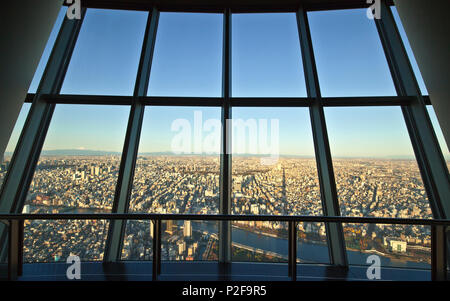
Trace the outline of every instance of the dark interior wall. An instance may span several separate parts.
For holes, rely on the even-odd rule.
[[[444,135],[448,147],[450,147],[450,83],[449,79],[450,65],[450,19],[448,15],[450,11],[450,1],[446,0],[432,0],[428,1],[420,0],[395,0],[398,12],[406,32],[415,57],[429,93],[431,102],[433,106]]]
[[[62,0],[30,0],[11,1],[2,1],[0,17],[0,45],[1,49],[0,64],[0,156],[3,156],[5,150],[11,134],[34,74],[59,11],[62,4]]]

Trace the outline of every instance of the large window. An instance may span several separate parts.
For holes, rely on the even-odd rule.
[[[367,18],[365,9],[348,9],[341,10],[309,12],[308,17],[320,85],[322,96],[327,97],[372,96],[381,96],[396,95],[395,89],[374,21]]]
[[[295,13],[271,13],[269,14],[236,14],[232,16],[232,96],[237,97],[306,97],[305,83],[302,68],[302,62]]]
[[[64,94],[124,95],[132,95],[138,67],[148,12],[140,12],[116,10],[88,9],[85,16],[65,79],[61,91]]]
[[[31,105],[25,103],[1,165],[0,183],[11,169],[26,176],[23,186],[5,181],[9,195],[24,197],[13,202],[2,192],[2,202],[11,202],[11,211],[31,213],[73,213],[100,212],[214,215],[269,215],[270,221],[230,221],[231,241],[226,240],[227,227],[217,221],[166,220],[162,222],[161,259],[173,261],[218,261],[221,247],[231,250],[231,261],[287,262],[289,252],[288,221],[274,221],[273,216],[304,215],[318,217],[335,212],[352,217],[433,218],[435,175],[422,179],[429,172],[422,159],[434,152],[419,152],[421,141],[416,120],[428,120],[425,110],[413,110],[420,118],[405,118],[404,113],[410,106],[410,98],[397,96],[391,70],[395,65],[374,21],[367,18],[365,9],[353,9],[263,13],[219,12],[158,12],[88,8],[83,20],[64,22],[65,34],[74,36],[66,43],[54,43],[65,9],[61,11],[30,90],[39,94]],[[120,251],[120,260],[152,260],[155,234],[152,221],[128,221],[120,232],[106,220],[73,220],[64,221],[26,221],[24,257],[27,262],[63,261],[70,254],[79,255],[83,261],[102,260],[110,247]],[[375,253],[381,256],[383,265],[422,268],[430,267],[430,227],[355,224],[341,225],[349,264],[366,264],[367,255]],[[340,228],[320,222],[297,222],[297,263],[337,263],[331,248],[339,248]],[[59,67],[67,73],[48,85],[62,88],[54,95],[40,95],[37,85],[47,58],[52,65],[62,57]],[[22,147],[20,160],[36,162],[35,166],[15,164],[12,155],[28,110],[35,123],[25,132],[40,149]],[[448,151],[433,112],[429,107],[429,113],[448,166]],[[401,28],[401,34],[411,60],[411,52]],[[231,150],[223,153],[225,143],[231,141]],[[56,55],[48,56],[53,43]],[[402,27],[394,9],[394,19]],[[427,92],[419,78],[422,93]],[[223,131],[228,122],[230,131]]]
[[[111,212],[119,169],[121,154],[129,111],[126,107],[114,106],[64,105],[59,103],[56,107],[45,141],[25,202],[23,213],[92,213]],[[102,260],[104,242],[107,233],[108,221],[30,221],[25,228],[25,260],[32,262],[64,260],[70,253],[77,254],[84,260]],[[100,116],[109,116],[108,120]]]
[[[167,214],[219,214],[219,194],[220,160],[219,156],[220,140],[220,108],[164,107],[147,107],[145,111],[143,126],[137,159],[129,211],[134,212],[160,213]],[[217,259],[217,253],[212,246],[217,245],[218,231],[217,222],[193,221],[171,221],[164,222],[163,243],[163,260],[200,260]],[[151,246],[152,230],[149,223],[137,221],[129,221],[126,231],[126,240],[122,254],[122,258],[131,260],[146,259],[147,254],[152,254]]]
[[[309,113],[307,108],[247,108],[233,108],[232,140],[233,153],[232,166],[232,213],[242,215],[322,215],[320,192]],[[287,261],[288,251],[287,235],[288,227],[287,223],[242,221],[233,223],[232,235],[233,245],[232,253],[236,260],[279,261]],[[323,239],[318,238],[321,242],[326,241],[326,232],[321,232]],[[259,235],[260,239],[253,238]]]
[[[189,13],[164,13],[160,14],[155,48],[148,92],[149,96],[196,96],[219,97],[221,93],[222,83],[221,75],[222,57],[222,31],[223,17],[219,14]]]
[[[326,108],[325,113],[327,122],[338,196],[340,204],[341,214],[345,216],[360,216],[406,218],[432,218],[432,213],[427,196],[400,109],[389,107],[372,107],[370,108]],[[371,225],[351,224],[344,227],[350,263],[364,264],[364,257],[357,257],[351,252],[356,244],[359,250],[377,250],[395,257],[402,264],[408,261],[423,261],[429,264],[431,259],[429,252],[420,251],[421,255],[416,254],[415,246],[429,247],[430,235],[430,229],[419,226],[409,226]],[[392,245],[386,240],[392,240],[398,242],[408,242],[413,245],[401,253],[390,254]],[[395,260],[388,263],[396,264]]]

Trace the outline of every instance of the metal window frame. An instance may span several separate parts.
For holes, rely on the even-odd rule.
[[[317,71],[315,63],[314,53],[306,11],[301,6],[297,13],[298,32],[300,41],[307,92],[308,96],[314,99],[310,107],[310,115],[315,151],[317,167],[322,204],[323,215],[328,216],[340,216],[340,211],[334,174],[326,124]],[[329,252],[329,256],[331,263],[338,266],[347,267],[348,262],[342,225],[335,223],[326,223],[326,229]]]
[[[308,107],[310,112],[324,216],[339,216],[340,212],[323,108],[330,106],[398,106],[402,109],[431,206],[436,218],[448,218],[450,214],[450,204],[442,202],[449,199],[449,184],[448,171],[425,107],[430,102],[428,97],[421,96],[395,23],[388,7],[389,2],[382,1],[382,15],[389,18],[375,21],[399,96],[373,97],[321,97],[320,90],[306,11],[362,7],[352,5],[340,6],[301,4],[291,8],[272,6],[264,8],[231,6],[225,8],[160,6],[158,10],[155,6],[135,7],[108,7],[96,1],[84,1],[83,6],[102,8],[137,9],[149,12],[145,36],[133,96],[73,95],[63,95],[59,93],[86,10],[84,7],[81,20],[69,20],[65,18],[37,92],[27,97],[29,102],[33,96],[33,102],[13,157],[0,196],[0,212],[17,213],[21,211],[39,156],[53,112],[55,104],[78,104],[129,105],[131,109],[122,156],[112,213],[128,213],[129,203],[145,106],[207,106],[220,107],[222,112],[222,147],[220,176],[220,214],[231,214],[231,134],[226,127],[226,120],[231,118],[231,107]],[[251,98],[231,97],[231,18],[233,13],[258,13],[262,12],[296,12],[299,37],[308,96],[297,98]],[[160,11],[200,12],[219,13],[223,14],[223,84],[221,97],[148,97],[147,91]],[[348,265],[344,238],[341,224],[331,222],[327,224],[327,237],[331,263],[344,267]],[[120,260],[125,228],[124,220],[111,220],[106,243],[104,260],[109,262]],[[219,226],[219,263],[231,262],[231,233],[230,220],[221,220]],[[0,238],[5,239],[3,230]]]
[[[223,42],[222,93],[223,100],[221,108],[221,120],[222,124],[221,139],[220,170],[220,195],[219,214],[231,214],[231,199],[232,175],[231,140],[231,123],[227,122],[232,118],[232,113],[231,98],[232,94],[231,89],[231,39],[232,14],[230,9],[226,9],[223,14]],[[231,225],[230,221],[219,221],[219,262],[223,264],[230,263],[232,259],[231,244],[232,246],[231,229]]]

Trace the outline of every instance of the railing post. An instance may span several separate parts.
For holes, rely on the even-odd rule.
[[[447,271],[446,266],[447,262],[446,255],[446,233],[445,235],[446,226],[442,225],[433,225],[431,228],[431,234],[432,246],[431,250],[432,254],[432,263],[431,261],[432,269],[432,281],[445,281],[447,277]]]
[[[154,235],[153,246],[153,262],[152,266],[153,266],[152,278],[155,282],[157,280],[158,276],[161,272],[161,220],[157,219],[158,220],[153,220],[153,230]]]
[[[222,91],[223,101],[221,111],[221,120],[222,124],[221,139],[220,170],[220,192],[219,213],[227,215],[231,214],[231,188],[232,176],[231,131],[231,127],[229,122],[232,117],[231,100],[231,12],[228,8],[224,13],[223,34],[223,68],[222,81],[223,87]],[[229,264],[232,258],[231,249],[231,220],[219,221],[219,229],[218,233],[219,241],[219,262],[225,265]]]
[[[291,280],[296,281],[297,273],[297,243],[296,234],[297,236],[296,222],[294,221],[289,221],[288,224],[288,239],[289,249],[288,262],[289,276],[293,279]]]
[[[18,276],[21,276],[23,271],[22,267],[23,259],[23,226],[24,220],[9,220],[9,237],[8,270],[8,280],[17,280]]]

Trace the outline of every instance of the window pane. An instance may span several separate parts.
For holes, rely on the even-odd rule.
[[[79,35],[62,88],[61,93],[68,94],[118,95],[132,95],[133,93],[144,35],[148,13],[144,12],[119,10],[88,9],[81,28]]]
[[[326,97],[357,96],[382,96],[397,95],[374,21],[367,18],[365,9],[347,9],[340,10],[308,12],[308,18],[322,95]]]
[[[24,262],[32,263],[41,262],[59,262],[66,263],[68,256],[73,255],[79,256],[81,261],[100,261],[103,259],[104,247],[109,225],[109,221],[103,220],[69,220],[51,221],[33,220],[24,222]],[[64,213],[91,213],[91,211],[84,209],[65,210]]]
[[[232,261],[257,262],[288,262],[288,243],[287,230],[288,226],[286,222],[272,222],[252,221],[248,222],[242,221],[232,222]]]
[[[232,96],[239,97],[306,97],[306,91],[296,18],[295,13],[269,13],[267,14],[236,14],[232,16]]]
[[[344,235],[347,249],[348,260],[350,264],[361,265],[367,266],[367,257],[374,254],[379,256],[382,267],[417,268],[419,269],[430,269],[431,259],[431,230],[429,226],[412,225],[358,224],[343,224]]]
[[[395,6],[391,6],[391,10],[397,26],[400,34],[407,53],[409,59],[422,94],[424,95],[428,95],[428,91],[427,90],[421,74],[417,63],[408,40],[407,36],[402,24],[396,8]]]
[[[164,107],[147,107],[145,111],[132,192],[129,211],[170,214],[174,213],[185,214],[218,214],[219,208],[220,133],[221,129],[220,116],[220,108]],[[203,256],[207,245],[217,247],[217,222],[191,222],[192,234],[187,237],[183,236],[184,222],[172,221],[170,229],[164,232],[163,238],[164,260],[209,260],[218,257],[211,254]],[[127,228],[127,239],[137,241],[134,245],[129,243],[128,250],[123,251],[123,259],[135,260],[141,258],[146,248],[141,240],[135,238],[142,234],[147,237],[145,225],[130,222]],[[188,246],[196,244],[196,252],[189,253]],[[178,244],[186,244],[186,249],[179,251]]]
[[[442,130],[437,119],[437,117],[433,108],[432,105],[427,105],[427,109],[433,126],[435,132],[440,146],[445,160],[446,160],[447,166],[450,171],[450,152],[442,132]]]
[[[222,82],[222,61],[223,19],[222,14],[188,13],[160,13],[158,29],[149,84],[148,95],[153,96],[192,96],[217,97],[221,96]]]
[[[27,195],[23,212],[32,213],[93,213],[110,212],[112,206],[129,112],[129,108],[124,106],[68,105],[56,105],[55,110],[35,172]],[[25,227],[26,238],[25,243],[30,253],[24,253],[28,261],[36,262],[49,260],[46,250],[50,237],[29,234],[32,233],[53,233],[62,239],[56,239],[56,244],[53,248],[62,249],[62,253],[79,251],[85,255],[84,260],[94,260],[101,259],[103,250],[103,241],[106,235],[107,223],[99,221],[67,221],[47,222],[33,221]],[[76,238],[77,242],[71,242],[73,234]],[[74,249],[67,249],[74,244],[78,247]]]
[[[26,120],[26,118],[30,109],[31,105],[30,103],[23,103],[21,110],[17,119],[9,140],[4,154],[1,158],[0,164],[0,188],[1,188],[4,180],[8,171],[13,153],[16,147]]]
[[[325,113],[327,124],[341,214],[345,216],[358,216],[404,218],[432,218],[432,213],[414,154],[406,126],[400,108],[396,107],[373,107],[369,108],[326,108]],[[402,257],[388,249],[389,243],[382,242],[384,238],[396,241],[416,244],[416,239],[421,239],[420,246],[427,247],[423,239],[428,237],[425,227],[414,226],[404,227],[404,231],[398,231],[398,227],[391,225],[369,225],[354,224],[344,227],[348,251],[353,250],[352,243],[363,241],[359,251],[365,253],[373,249],[385,254],[388,258],[395,257],[395,261],[390,262],[391,265],[402,265],[407,262],[415,260],[413,248],[408,247]],[[352,262],[352,260],[360,257],[349,256],[350,263],[359,264],[367,264],[364,262]]]
[[[330,263],[329,254],[329,250],[327,245],[327,241],[325,224],[323,223],[299,222],[297,228],[297,263]]]
[[[232,143],[233,152],[232,161],[232,214],[248,215],[322,215],[320,193],[309,112],[308,108],[233,108]],[[287,234],[287,223],[276,223],[246,222],[234,222],[232,237],[235,246],[233,256],[240,258],[268,260],[267,258],[247,253],[268,251],[283,255],[278,257],[274,255],[272,259],[276,261],[283,259],[284,253],[279,253],[272,247],[285,239],[283,235]],[[300,253],[305,249],[315,248],[315,244],[326,240],[326,232],[320,232],[315,236],[303,237],[300,246]],[[234,234],[243,232],[248,236],[265,237],[254,246],[251,240],[237,241],[238,237]],[[316,257],[312,254],[308,260],[323,262],[323,257]]]
[[[62,6],[56,20],[46,45],[43,53],[41,57],[33,78],[31,84],[29,88],[28,93],[34,93],[36,92],[42,76],[49,58],[55,42],[61,26],[65,16],[66,16],[67,7]]]
[[[169,220],[162,223],[163,230],[162,234],[161,251],[162,260],[171,261],[177,260],[198,261],[218,260],[218,222],[212,221],[183,221]]]
[[[153,239],[154,235],[153,230],[153,223],[148,220],[142,221],[132,220],[127,221],[127,222],[123,246],[121,256],[123,260],[153,260]]]
[[[233,108],[232,144],[233,148],[232,165],[233,182],[232,195],[232,214],[316,215],[322,215],[320,193],[309,113],[308,108]]]

